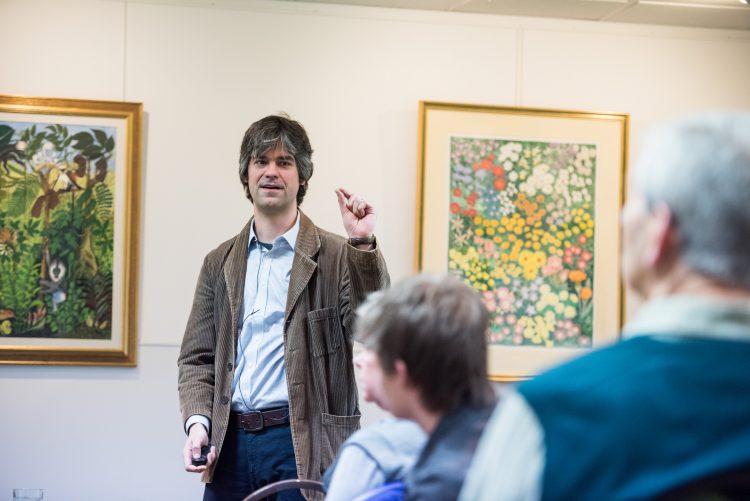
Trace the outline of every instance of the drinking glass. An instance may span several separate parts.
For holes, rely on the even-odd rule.
[[[13,501],[38,501],[43,499],[43,489],[35,488],[19,488],[17,489],[13,489]]]

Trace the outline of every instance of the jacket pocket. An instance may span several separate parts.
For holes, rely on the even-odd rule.
[[[318,400],[321,412],[336,416],[349,416],[357,414],[357,394],[352,361],[351,345],[345,340],[337,309],[333,307],[311,311],[307,314],[309,343],[311,356],[310,366],[312,375],[310,385],[314,390]]]
[[[341,346],[341,339],[343,335],[338,317],[336,308],[322,308],[324,309],[315,310],[308,312],[307,317],[309,333],[313,356],[320,357],[328,355],[337,352]]]
[[[340,447],[347,438],[354,432],[359,429],[361,414],[346,416],[342,416],[322,413],[321,428],[322,445],[321,450],[321,475],[333,461]]]

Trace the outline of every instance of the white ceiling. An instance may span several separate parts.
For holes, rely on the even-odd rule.
[[[336,4],[442,11],[583,20],[682,26],[743,30],[750,30],[750,5],[743,4],[738,0],[276,0],[280,1],[303,1],[307,3]]]

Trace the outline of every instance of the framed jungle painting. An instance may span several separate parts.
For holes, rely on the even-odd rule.
[[[132,366],[136,364],[136,309],[142,104],[134,103],[0,96],[0,363],[31,364],[119,365]]]

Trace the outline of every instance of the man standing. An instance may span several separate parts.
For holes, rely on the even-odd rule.
[[[645,301],[634,320],[625,327],[622,342],[568,363],[524,384],[499,405],[485,432],[461,496],[461,500],[591,499],[697,499],[699,493],[711,493],[710,498],[747,499],[750,489],[750,242],[750,212],[746,204],[750,186],[750,114],[725,114],[701,115],[660,128],[649,137],[640,163],[635,167],[630,199],[623,211],[623,275],[629,287]]]
[[[429,437],[418,459],[405,479],[407,500],[453,501],[457,498],[482,430],[494,407],[495,396],[487,375],[487,344],[488,314],[480,295],[453,277],[435,277],[422,275],[410,278],[366,302],[358,313],[357,338],[364,343],[365,349],[356,359],[366,397],[397,417],[415,421]]]
[[[246,194],[254,206],[254,216],[240,233],[208,254],[203,263],[178,362],[180,404],[188,436],[183,452],[186,471],[202,473],[206,485],[204,500],[239,500],[265,484],[288,478],[319,479],[341,443],[360,425],[357,392],[353,373],[351,332],[354,310],[366,293],[389,285],[388,272],[373,235],[376,215],[371,205],[340,188],[336,192],[348,240],[316,227],[299,209],[313,172],[312,149],[302,124],[283,116],[270,116],[253,123],[246,132],[240,148],[239,175]],[[206,466],[193,466],[192,461],[210,441],[212,446]],[[301,499],[295,492],[284,499]]]

